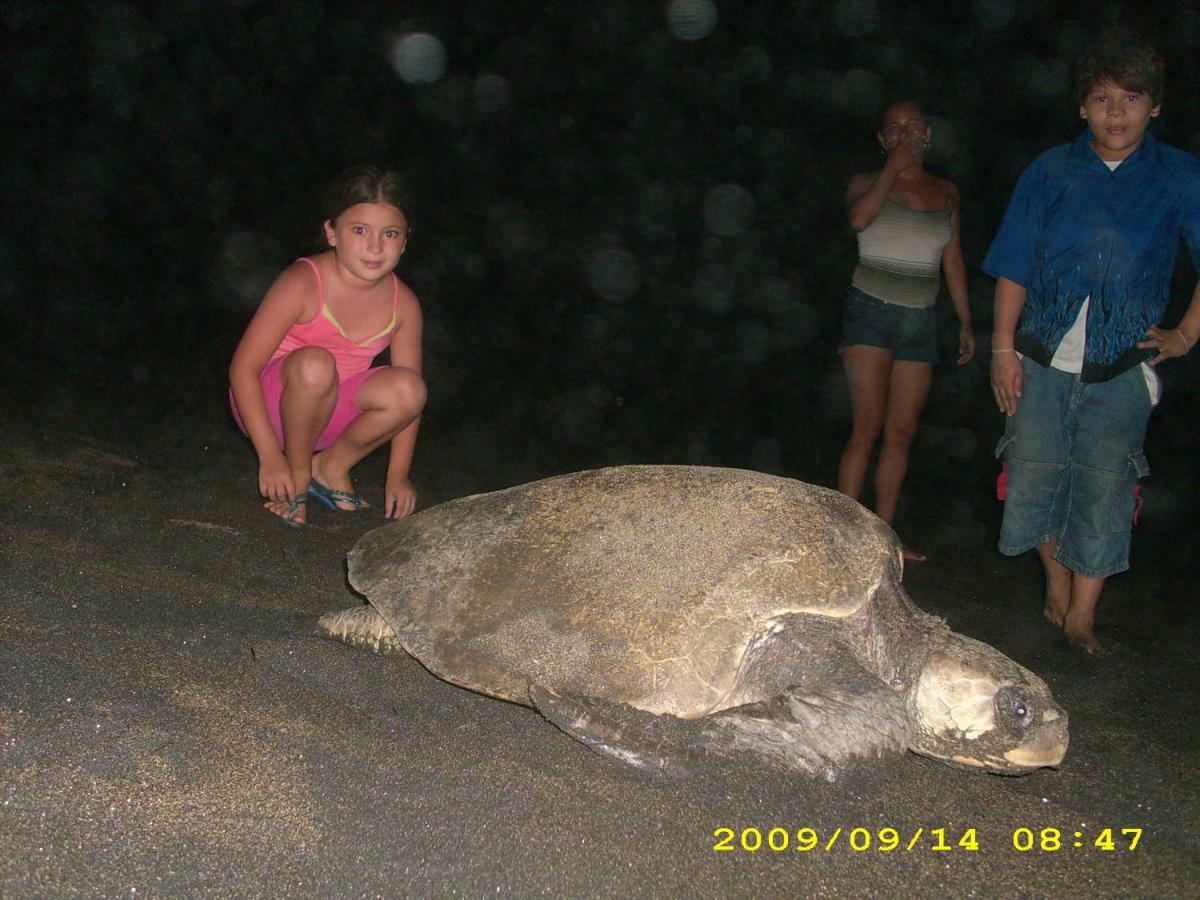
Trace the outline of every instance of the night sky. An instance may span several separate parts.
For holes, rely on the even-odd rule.
[[[317,190],[345,166],[371,160],[405,172],[416,200],[409,250],[400,272],[423,301],[430,400],[413,474],[437,463],[421,447],[446,445],[475,458],[504,457],[493,486],[578,468],[640,461],[741,465],[831,485],[850,414],[836,346],[856,246],[842,207],[848,177],[879,164],[876,115],[889,98],[922,97],[937,129],[929,168],[956,181],[964,198],[963,235],[978,343],[987,348],[992,284],[978,269],[1019,172],[1041,151],[1080,133],[1069,66],[1087,40],[1115,21],[1137,27],[1169,60],[1164,112],[1152,129],[1164,141],[1200,151],[1200,6],[1181,0],[1147,5],[1004,0],[940,4],[874,2],[493,2],[61,2],[10,0],[3,5],[3,211],[0,370],[8,397],[83,427],[153,430],[167,421],[206,437],[232,427],[224,408],[225,369],[239,334],[272,278],[296,256],[315,249]],[[986,352],[965,368],[941,364],[912,459],[911,491],[938,491],[943,505],[986,503],[1000,421],[987,388]],[[1194,496],[1198,413],[1197,360],[1164,366],[1167,396],[1152,422],[1148,453],[1175,496]],[[1169,325],[1180,316],[1196,275],[1182,250]],[[940,301],[943,358],[952,358],[957,325],[945,293]]]

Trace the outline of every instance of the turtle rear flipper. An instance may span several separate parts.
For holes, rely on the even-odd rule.
[[[319,619],[317,625],[320,631],[330,637],[348,644],[378,653],[400,652],[404,649],[398,637],[392,627],[374,607],[367,603],[357,607],[326,614]]]

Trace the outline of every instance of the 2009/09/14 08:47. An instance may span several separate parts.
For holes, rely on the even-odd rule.
[[[853,852],[926,849],[943,852],[956,850],[979,851],[983,847],[976,828],[968,828],[957,834],[943,827],[927,829],[918,827],[907,839],[898,829],[886,827],[873,830],[861,826],[846,830],[840,826],[824,834],[811,827],[792,829],[777,826],[765,830],[752,826],[739,829],[724,826],[714,829],[712,850],[718,852],[735,852],[832,851],[841,846],[848,846]],[[1104,851],[1135,850],[1141,838],[1142,828],[1103,828],[1094,837],[1083,831],[1045,827],[1037,829],[1018,827],[1011,832],[1009,848],[1021,852],[1054,852],[1064,849],[1088,849]]]

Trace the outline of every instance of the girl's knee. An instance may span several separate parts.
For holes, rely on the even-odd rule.
[[[396,390],[401,404],[406,410],[414,415],[422,410],[425,404],[427,396],[427,389],[426,384],[422,376],[412,369],[403,368],[396,370],[398,374]]]
[[[377,375],[383,376],[380,386],[385,406],[407,419],[418,415],[425,405],[427,394],[426,384],[422,376],[413,369],[401,367],[393,367]]]
[[[304,347],[292,352],[283,363],[281,373],[285,386],[317,391],[327,391],[337,385],[337,374],[335,360],[329,351],[319,347]]]

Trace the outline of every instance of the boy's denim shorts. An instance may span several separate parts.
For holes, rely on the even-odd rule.
[[[1017,555],[1054,539],[1059,542],[1053,557],[1073,571],[1089,577],[1103,578],[1127,569],[1135,498],[1133,489],[1139,478],[1150,474],[1142,446],[1152,405],[1143,372],[1137,366],[1104,383],[1082,383],[1079,375],[1045,367],[1027,358],[1022,361],[1024,380],[1015,415],[1007,418],[1005,433],[995,452],[1007,461],[1007,494],[998,548],[1005,555]]]
[[[844,305],[842,347],[863,344],[892,350],[896,360],[933,363],[938,363],[936,324],[934,307],[914,308],[882,301],[851,285]]]

